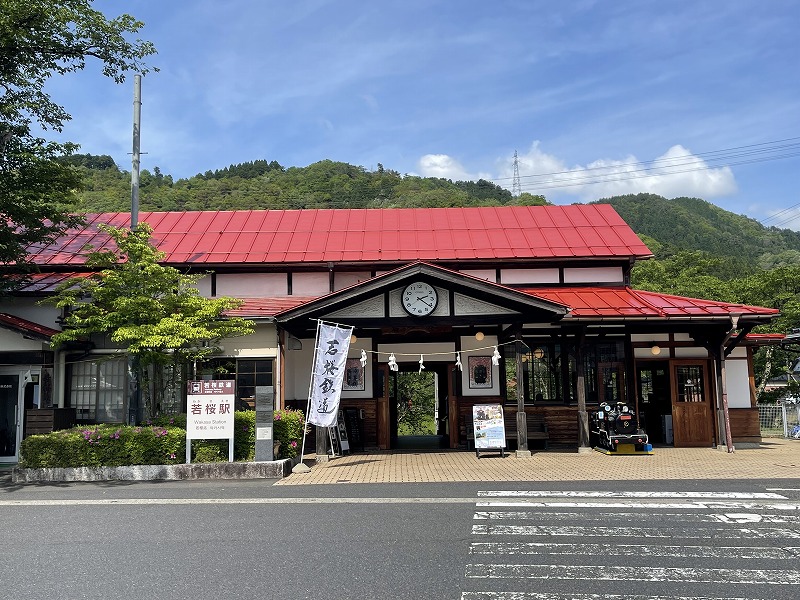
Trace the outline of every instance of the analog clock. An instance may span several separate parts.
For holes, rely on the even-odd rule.
[[[405,310],[412,316],[425,316],[433,312],[437,305],[438,299],[438,295],[434,287],[427,283],[423,282],[415,282],[407,286],[402,293],[402,304]]]

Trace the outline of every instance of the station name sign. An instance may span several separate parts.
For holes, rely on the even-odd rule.
[[[187,440],[198,439],[232,439],[234,435],[234,424],[233,415],[235,400],[235,391],[234,380],[216,380],[212,381],[188,381],[187,400]]]

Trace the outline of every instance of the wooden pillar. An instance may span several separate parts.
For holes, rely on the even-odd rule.
[[[521,332],[517,332],[516,337],[515,352],[516,350],[517,408],[516,420],[517,426],[517,452],[530,454],[528,447],[526,414],[525,411],[524,376],[523,363],[522,359],[523,353],[523,345]]]
[[[590,450],[588,414],[586,408],[585,375],[584,355],[583,348],[585,336],[583,330],[575,337],[576,351],[576,369],[577,381],[576,385],[578,412],[578,443],[579,451]]]

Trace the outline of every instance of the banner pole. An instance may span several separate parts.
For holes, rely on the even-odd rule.
[[[292,469],[292,473],[305,473],[310,472],[311,468],[304,464],[303,460],[307,434],[306,432],[308,425],[312,388],[314,379],[313,375],[313,371],[316,365],[317,359],[319,331],[320,329],[321,321],[318,318],[315,336],[314,349],[312,357],[312,372],[309,381],[309,386],[306,412],[304,417],[303,438],[301,448],[300,461]]]

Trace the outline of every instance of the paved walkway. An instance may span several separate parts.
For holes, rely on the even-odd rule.
[[[312,467],[310,473],[292,473],[276,485],[304,485],[346,483],[463,482],[490,481],[549,481],[725,479],[763,479],[800,478],[800,440],[777,439],[767,439],[757,448],[740,448],[730,455],[724,448],[656,448],[654,455],[606,455],[595,451],[584,453],[565,451],[534,452],[530,459],[517,459],[512,455],[501,458],[499,454],[484,455],[479,460],[472,451],[387,451],[360,453],[332,459],[328,463],[316,464],[312,457],[304,462]]]

